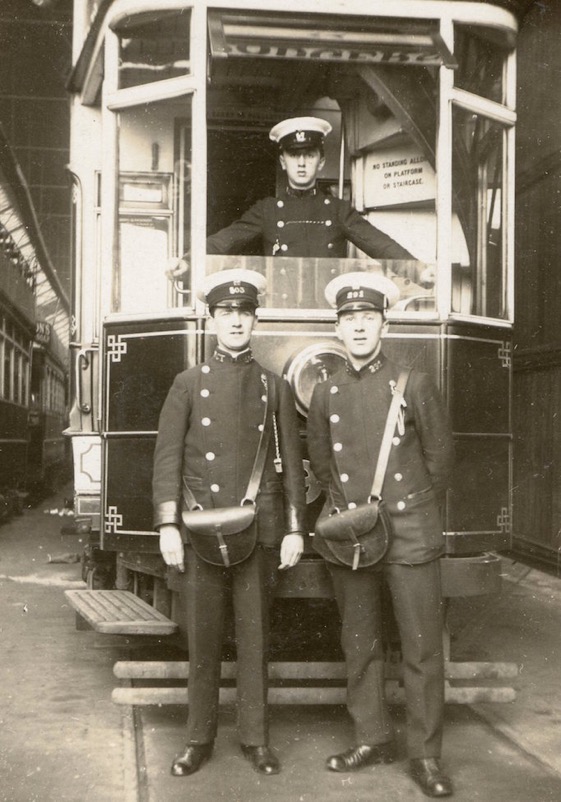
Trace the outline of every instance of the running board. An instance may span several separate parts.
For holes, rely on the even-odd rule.
[[[126,635],[170,635],[177,631],[178,625],[146,602],[131,592],[118,590],[65,590],[65,597],[76,612],[78,629],[83,628],[82,622],[84,621],[97,632],[109,634]]]
[[[344,662],[273,662],[269,664],[269,683],[268,699],[270,704],[315,704],[345,704],[346,696]],[[131,661],[115,663],[114,674],[119,679],[139,682],[183,680],[185,684],[164,687],[147,685],[131,687],[118,687],[113,690],[112,699],[116,704],[135,705],[188,705],[188,692],[187,683],[189,672],[189,662]],[[511,663],[445,662],[445,699],[447,703],[462,704],[472,704],[480,702],[512,702],[515,698],[515,690],[510,687],[495,685],[467,685],[462,683],[484,681],[503,681],[516,678],[519,672],[518,665]],[[404,691],[399,679],[400,665],[392,663],[386,663],[386,698],[389,703],[404,703]],[[220,688],[220,704],[230,704],[236,701],[236,689],[232,684],[236,676],[236,663],[222,662],[221,680],[231,685]],[[461,682],[461,685],[450,685],[451,681]]]

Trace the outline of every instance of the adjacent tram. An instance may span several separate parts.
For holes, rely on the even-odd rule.
[[[74,66],[68,86],[72,94],[70,167],[73,183],[74,259],[71,405],[69,430],[74,458],[75,511],[79,528],[90,538],[89,585],[115,581],[106,563],[113,557],[118,588],[134,577],[136,587],[173,617],[174,599],[152,526],[151,491],[152,460],[159,412],[175,374],[205,358],[214,346],[197,293],[205,273],[235,266],[248,266],[267,275],[268,292],[252,342],[257,360],[291,380],[303,430],[312,387],[338,365],[341,355],[322,290],[333,276],[352,269],[381,270],[400,284],[401,300],[391,314],[385,350],[393,358],[432,373],[447,400],[453,423],[457,461],[445,512],[446,554],[442,559],[443,592],[448,596],[493,592],[499,587],[499,551],[511,542],[514,151],[517,20],[514,3],[423,0],[302,1],[290,13],[279,0],[87,0],[74,3]],[[267,131],[282,118],[303,115],[324,116],[333,126],[321,179],[326,191],[350,198],[358,211],[415,255],[414,261],[374,261],[352,248],[345,259],[310,259],[258,252],[212,257],[205,253],[205,238],[233,220],[256,200],[274,193],[282,179]],[[310,540],[302,563],[283,577],[279,594],[294,598],[317,598],[331,594],[321,561],[314,557]],[[308,471],[310,538],[321,500],[314,476]],[[168,261],[190,251],[190,270],[179,279],[167,276]]]
[[[0,127],[0,469],[0,521],[22,510],[25,502],[41,497],[69,479],[69,454],[63,434],[68,406],[68,356],[70,303],[46,251],[38,226],[28,189],[12,149]]]

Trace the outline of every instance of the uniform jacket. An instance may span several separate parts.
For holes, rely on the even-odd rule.
[[[247,350],[236,359],[218,349],[208,362],[176,375],[161,412],[154,459],[153,488],[155,527],[168,523],[181,524],[183,477],[202,508],[237,506],[246,493],[257,449],[263,420],[265,393],[264,376],[270,385],[275,384],[275,406],[283,473],[277,473],[274,466],[275,445],[272,433],[257,501],[258,540],[264,545],[277,546],[284,535],[291,532],[305,533],[305,491],[298,421],[291,390],[287,382],[259,365]]]
[[[207,254],[241,254],[249,243],[261,237],[265,257],[272,255],[302,257],[334,257],[343,258],[347,256],[347,241],[350,241],[373,258],[400,259],[412,259],[411,254],[387,235],[373,226],[358,213],[348,201],[335,198],[316,189],[297,191],[287,188],[279,198],[269,197],[257,202],[238,220],[207,239]]]
[[[403,427],[395,431],[382,493],[393,520],[395,535],[385,559],[389,562],[413,564],[432,560],[443,552],[443,539],[440,508],[452,465],[452,439],[447,413],[436,387],[427,374],[412,369],[404,395],[407,406],[403,409]],[[308,446],[312,469],[326,493],[326,503],[320,516],[326,516],[333,508],[346,509],[348,505],[365,503],[370,493],[379,450],[392,395],[389,382],[398,380],[401,367],[380,353],[377,358],[358,372],[349,364],[314,389],[308,417]],[[328,552],[317,535],[313,545],[327,558]]]

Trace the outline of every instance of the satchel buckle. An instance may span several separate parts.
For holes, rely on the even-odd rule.
[[[353,546],[354,550],[352,568],[352,570],[358,570],[360,561],[360,556],[363,550],[359,542],[356,542]]]
[[[218,541],[222,559],[226,568],[230,566],[230,562],[227,545],[224,540],[222,535],[218,530],[217,535]]]

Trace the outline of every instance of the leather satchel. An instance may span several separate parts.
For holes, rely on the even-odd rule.
[[[336,511],[327,517],[319,520],[316,525],[316,534],[322,538],[337,561],[355,570],[361,567],[369,567],[380,561],[386,553],[393,533],[391,518],[383,501],[378,498],[352,509],[348,509],[341,512]]]
[[[391,516],[381,497],[381,493],[392,443],[393,436],[400,409],[405,403],[403,397],[410,370],[403,370],[400,375],[397,384],[392,386],[392,399],[381,444],[371,492],[367,502],[354,508],[341,511],[335,509],[327,517],[321,518],[316,523],[315,534],[322,539],[337,563],[350,567],[354,570],[373,566],[383,558],[387,551],[393,535],[393,526]]]
[[[275,386],[273,381],[270,392],[266,374],[262,373],[262,379],[265,389],[265,404],[262,430],[246,493],[239,506],[204,509],[200,505],[184,479],[182,519],[186,529],[188,540],[199,557],[209,563],[223,567],[230,567],[247,559],[254,551],[257,541],[256,499],[263,472],[271,434],[273,413],[269,411],[274,408]]]
[[[256,511],[255,503],[221,508],[183,510],[182,517],[192,546],[199,557],[212,564],[228,567],[240,563],[249,557],[255,548],[257,540]]]

